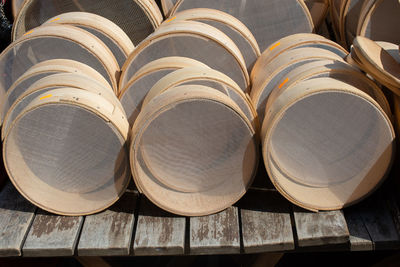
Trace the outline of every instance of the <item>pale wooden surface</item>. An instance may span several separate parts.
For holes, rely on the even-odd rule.
[[[238,207],[231,207],[215,215],[200,217],[194,217],[190,218],[190,254],[236,254],[240,252],[239,220],[238,215]]]
[[[308,211],[295,207],[294,208],[294,217],[297,233],[298,244],[300,247],[324,245],[346,243],[349,239],[349,233],[345,219],[342,211],[337,211],[321,212],[317,213]]]
[[[21,250],[24,240],[34,216],[34,213],[36,208],[20,195],[11,183],[7,183],[0,192],[0,257],[11,256],[21,256]]]
[[[83,222],[83,217],[71,217],[54,215],[39,209],[34,219],[24,244],[23,251],[24,256],[29,257],[34,257],[69,256],[73,256],[78,239],[80,230]]]
[[[136,206],[137,196],[136,194],[126,193],[117,203],[105,211],[91,216],[86,216],[78,246],[78,256],[114,256],[129,255],[130,251],[130,247],[135,219],[134,210]]]
[[[243,241],[244,253],[254,253],[274,251],[282,251],[294,249],[294,241],[290,216],[290,206],[285,199],[276,192],[271,192],[259,191],[257,190],[245,196],[239,203],[241,210],[241,217]]]
[[[150,202],[148,199],[143,196],[140,203],[137,226],[134,244],[134,255],[177,255],[184,254],[185,242],[185,233],[186,221],[185,217],[174,215],[163,211]]]

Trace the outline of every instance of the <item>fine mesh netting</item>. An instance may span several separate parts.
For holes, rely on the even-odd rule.
[[[159,22],[154,19],[153,16],[149,16],[145,13],[151,11],[145,10],[134,0],[122,0],[117,1],[95,0],[76,1],[72,0],[29,0],[29,2],[24,8],[14,26],[14,39],[16,39],[29,30],[42,24],[50,18],[63,13],[77,11],[87,12],[100,15],[110,20],[116,24],[131,38],[132,42],[136,45],[154,31],[155,27]]]
[[[305,32],[312,32],[313,29],[310,15],[305,5],[296,0],[278,0],[266,1],[250,0],[246,1],[236,0],[183,0],[176,10],[176,12],[193,8],[210,8],[220,10],[232,15],[237,18],[246,25],[253,34],[259,45],[262,52],[273,42],[285,36],[296,33]]]
[[[21,116],[11,129],[5,141],[5,161],[10,177],[19,190],[31,201],[43,208],[57,213],[68,214],[81,214],[90,213],[106,207],[113,203],[123,191],[129,179],[128,160],[124,146],[125,140],[114,126],[85,108],[71,104],[47,104],[32,109]]]
[[[57,74],[49,75],[40,79],[24,89],[24,91],[19,94],[7,115],[3,123],[2,138],[3,138],[10,126],[10,125],[14,120],[22,111],[25,108],[39,95],[56,87],[66,87],[82,89],[92,92],[103,97],[111,103],[122,110],[123,110],[122,106],[113,92],[113,91],[105,87],[100,83],[89,76],[72,73]]]
[[[185,85],[168,90],[155,98],[142,110],[148,119],[144,120],[139,117],[134,127],[139,127],[131,148],[132,162],[134,169],[134,176],[140,187],[149,199],[164,209],[180,214],[208,214],[220,210],[234,202],[245,192],[253,174],[256,165],[257,147],[251,127],[236,110],[237,107],[227,105],[228,97],[210,88],[194,85]],[[219,101],[213,97],[206,97],[210,94],[224,100]]]
[[[247,87],[247,83],[242,68],[234,56],[223,46],[208,38],[192,34],[184,34],[170,33],[168,36],[157,38],[141,49],[136,56],[127,62],[126,68],[122,77],[122,78],[126,84],[126,77],[131,77],[142,67],[149,62],[163,57],[174,56],[188,57],[199,61],[214,69],[218,70],[225,74],[235,81],[244,91]]]
[[[70,40],[53,37],[37,37],[39,38],[27,39],[22,42],[17,43],[2,55],[0,59],[0,71],[4,74],[0,76],[0,96],[3,100],[5,94],[13,83],[27,70],[34,65],[40,62],[51,59],[67,59],[76,60],[84,63],[96,70],[112,84],[111,78],[101,60],[101,56],[96,56],[76,42]]]

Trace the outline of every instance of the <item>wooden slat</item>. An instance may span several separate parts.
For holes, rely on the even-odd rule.
[[[0,256],[20,256],[22,245],[34,217],[35,207],[21,196],[9,181],[2,189],[0,193]]]
[[[352,208],[354,207],[344,210],[345,217],[349,231],[350,235],[350,251],[368,251],[373,250],[373,243],[365,226],[363,221],[362,216],[358,208]]]
[[[100,213],[86,217],[83,226],[78,246],[78,256],[125,256],[129,255],[130,251],[131,242],[133,234],[133,229],[135,218],[134,212],[138,195],[130,193],[125,193],[118,202],[108,209]]]
[[[244,251],[246,253],[254,253],[293,250],[294,248],[294,239],[292,229],[290,214],[291,209],[288,201],[283,198],[278,192],[249,191],[239,203],[241,214],[241,223],[243,239]]]
[[[304,210],[294,206],[294,217],[299,247],[339,244],[347,243],[349,240],[349,233],[345,219],[342,211],[333,211],[316,213]]]
[[[175,215],[165,212],[153,204],[146,198],[143,195],[140,204],[138,219],[134,243],[134,255],[178,255],[184,253],[185,243],[185,229],[186,219],[183,217]]]
[[[370,236],[374,244],[374,249],[391,249],[398,248],[400,244],[399,235],[398,233],[392,217],[386,205],[382,200],[379,193],[373,196],[360,204],[360,208],[362,212],[362,218]]]
[[[60,216],[48,213],[42,210],[39,210],[35,217],[23,247],[23,255],[26,257],[40,257],[63,256],[73,256],[81,227],[83,222],[83,217],[76,217]]]
[[[240,253],[240,244],[239,227],[238,208],[236,207],[231,207],[219,213],[208,216],[190,218],[190,254],[226,254],[230,253],[235,254]]]

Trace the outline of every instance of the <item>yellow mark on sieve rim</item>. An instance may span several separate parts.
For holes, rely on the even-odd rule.
[[[279,42],[275,44],[271,47],[270,48],[271,52],[273,50],[281,44],[280,42]]]
[[[26,32],[23,36],[31,34],[33,31],[34,30],[29,30],[31,31]]]
[[[177,18],[176,17],[176,16],[166,21],[166,23],[167,23]]]
[[[52,97],[52,94],[47,95],[42,97],[41,96],[39,100],[47,99],[48,98]]]
[[[279,89],[282,88],[283,85],[286,84],[289,80],[289,78],[287,78],[279,85]]]
[[[49,22],[54,22],[60,20],[60,18],[56,18],[52,20]]]

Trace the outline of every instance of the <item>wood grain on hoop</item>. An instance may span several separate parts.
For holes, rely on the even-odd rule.
[[[90,76],[75,74],[77,73],[58,73],[60,74],[55,74],[44,77],[35,82],[18,95],[18,96],[11,106],[4,119],[3,126],[1,132],[2,140],[3,140],[11,124],[14,120],[24,109],[26,107],[40,95],[55,88],[64,87],[76,88],[92,92],[103,97],[117,108],[126,116],[122,106],[118,99],[110,88],[105,87]]]
[[[84,12],[69,12],[58,15],[46,21],[43,25],[47,25],[52,23],[59,24],[63,24],[75,26],[83,29],[88,31],[93,34],[97,37],[110,49],[117,60],[121,68],[130,53],[134,50],[134,46],[132,42],[122,29],[111,21],[101,16],[95,14]]]
[[[93,68],[101,74],[112,86],[115,91],[117,87],[117,77],[119,74],[119,67],[115,58],[107,47],[97,38],[93,35],[83,30],[76,27],[65,25],[48,25],[36,28],[32,30],[4,50],[0,57],[0,67],[4,74],[0,78],[0,94],[5,93],[13,83],[26,71],[34,65],[43,61],[53,59],[70,59],[82,62]],[[18,53],[13,52],[18,51]]]
[[[48,92],[40,96],[27,107],[14,121],[6,135],[3,148],[3,155],[6,169],[11,180],[21,194],[34,204],[50,212],[65,215],[82,215],[94,213],[102,210],[113,204],[124,192],[130,179],[127,154],[125,149],[129,128],[128,122],[120,110],[102,97],[91,92],[70,88],[60,88]]]
[[[153,86],[156,83],[165,75],[182,68],[191,67],[208,68],[206,65],[194,59],[181,57],[165,57],[150,62],[144,66],[129,80],[127,84],[120,88],[119,98],[126,113],[130,124],[131,124],[132,126],[142,107],[142,103],[148,92]]]
[[[287,50],[276,57],[267,64],[261,63],[259,70],[256,74],[252,82],[253,86],[250,96],[259,116],[261,122],[263,120],[264,116],[266,102],[271,92],[275,87],[280,85],[277,84],[289,71],[310,61],[326,59],[339,60],[343,60],[340,56],[328,50],[322,48],[305,47],[289,50]]]
[[[336,43],[322,36],[315,34],[311,34],[299,33],[301,34],[296,34],[285,37],[275,42],[268,47],[261,55],[256,62],[251,73],[250,77],[253,82],[257,73],[262,69],[262,66],[266,65],[275,58],[288,50],[301,47],[310,47],[323,48],[333,52],[344,58],[348,53],[343,47]]]
[[[165,76],[154,85],[147,94],[143,101],[142,108],[146,106],[154,97],[170,89],[180,85],[185,85],[194,84],[207,86],[217,90],[227,95],[236,103],[252,124],[253,127],[256,131],[259,127],[257,114],[249,98],[232,79],[220,72],[209,68],[206,69],[197,67],[192,67],[190,68],[184,68],[173,72]]]
[[[250,31],[242,22],[231,15],[221,11],[213,9],[203,8],[196,8],[182,11],[174,15],[174,20],[181,20],[196,21],[205,23],[217,28],[226,34],[236,44],[243,56],[247,67],[248,72],[250,72],[256,60],[260,55],[260,50],[256,40],[253,35]]]
[[[178,1],[179,0],[161,0],[162,11],[163,11],[165,17],[168,18],[170,14],[175,5]]]
[[[12,37],[14,41],[31,29],[40,25],[52,17],[68,12],[80,11],[92,13],[102,16],[112,21],[120,27],[131,39],[135,45],[144,39],[156,29],[162,23],[162,14],[153,0],[126,0],[114,2],[110,2],[105,0],[95,1],[57,0],[26,0],[13,26]]]
[[[394,132],[390,120],[378,103],[365,93],[346,83],[330,78],[316,78],[299,83],[294,87],[283,92],[270,106],[262,128],[263,152],[265,165],[272,181],[278,190],[288,199],[297,205],[312,210],[324,210],[339,209],[359,201],[376,189],[385,177],[391,165],[394,149]],[[301,132],[316,127],[313,131],[323,135],[324,143],[319,143],[317,135],[312,135],[312,139],[315,144],[311,147],[303,143],[304,150],[299,150],[292,156],[303,163],[302,171],[296,171],[296,164],[284,157],[289,145],[298,144],[308,138]],[[296,133],[292,132],[296,124],[294,116],[298,116],[303,118],[313,116],[310,114],[318,114],[318,118],[310,118],[310,126],[303,126],[308,123],[302,119],[303,128],[296,127]],[[333,154],[345,155],[333,161],[336,167],[330,168],[325,163]],[[322,150],[326,152],[324,156],[317,158],[303,156],[307,150],[312,150],[319,155]],[[293,137],[289,143],[284,141],[287,135],[294,135],[302,137]],[[287,127],[285,131],[279,124],[283,123]],[[321,175],[320,166],[327,177]],[[329,145],[331,139],[335,139],[334,144]],[[345,153],[346,149],[351,149],[352,153]],[[347,165],[343,160],[353,163]],[[334,113],[328,111],[338,110]],[[309,169],[311,161],[313,166]],[[344,106],[339,108],[340,103]],[[323,124],[325,129],[320,128]]]
[[[16,19],[22,6],[23,5],[25,0],[14,0],[10,1],[12,2],[12,12],[14,19]]]
[[[211,0],[180,0],[171,12],[171,17],[183,10],[195,8],[208,8],[220,10],[234,16],[246,25],[255,37],[262,51],[275,41],[287,35],[302,32],[312,32],[314,28],[310,13],[305,3],[301,0],[281,0],[259,1],[222,0],[217,1]],[[286,18],[290,16],[290,21]]]
[[[364,37],[358,36],[354,41],[352,53],[352,56],[355,61],[359,63],[359,66],[376,79],[381,83],[386,86],[396,94],[400,95],[400,65],[385,49],[380,46],[375,42],[369,39]]]
[[[143,110],[136,121],[132,129],[132,140],[130,150],[132,171],[135,182],[147,197],[159,207],[176,214],[194,216],[199,216],[214,213],[222,210],[236,202],[246,191],[252,180],[257,163],[257,141],[251,124],[235,103],[225,95],[213,89],[197,85],[188,85],[181,88],[175,87],[154,98]],[[168,180],[170,184],[175,184],[174,180],[179,179],[181,188],[185,187],[185,192],[171,189],[152,175],[155,171],[157,175],[164,172],[163,178]],[[169,118],[167,124],[162,129],[162,118]],[[157,135],[166,141],[154,142]],[[194,128],[201,125],[203,134]],[[149,140],[153,140],[151,148],[147,145]],[[227,149],[225,142],[233,144]],[[158,143],[167,149],[160,150]],[[199,153],[198,157],[192,159],[191,156]],[[223,162],[213,158],[225,158]],[[200,114],[195,110],[202,110],[201,116],[195,114]],[[232,165],[237,160],[243,163]],[[191,174],[197,176],[193,180]],[[219,151],[221,145],[225,148]],[[153,125],[159,125],[156,129]]]
[[[112,87],[102,75],[92,68],[85,64],[77,61],[65,59],[54,59],[50,60],[43,61],[31,67],[14,82],[7,92],[2,104],[1,117],[2,124],[5,116],[10,108],[14,103],[19,96],[30,86],[35,82],[40,79],[53,74],[60,73],[73,73],[83,75],[90,77],[94,79],[100,83],[105,87],[112,91]]]
[[[374,1],[370,1],[370,4],[365,4],[366,11],[365,12],[365,16],[360,18],[358,30],[358,35],[377,41],[385,41],[397,44],[400,44],[400,28],[394,25],[400,25],[400,4],[398,0],[376,0]]]
[[[200,61],[211,67],[224,73],[234,80],[244,91],[248,89],[249,85],[249,78],[245,62],[240,51],[231,39],[222,32],[211,26],[203,23],[192,21],[173,21],[169,22],[167,21],[153,34],[140,43],[129,57],[123,67],[120,82],[122,84],[127,82],[128,77],[132,77],[141,67],[153,60],[169,56],[178,56],[189,57]]]

